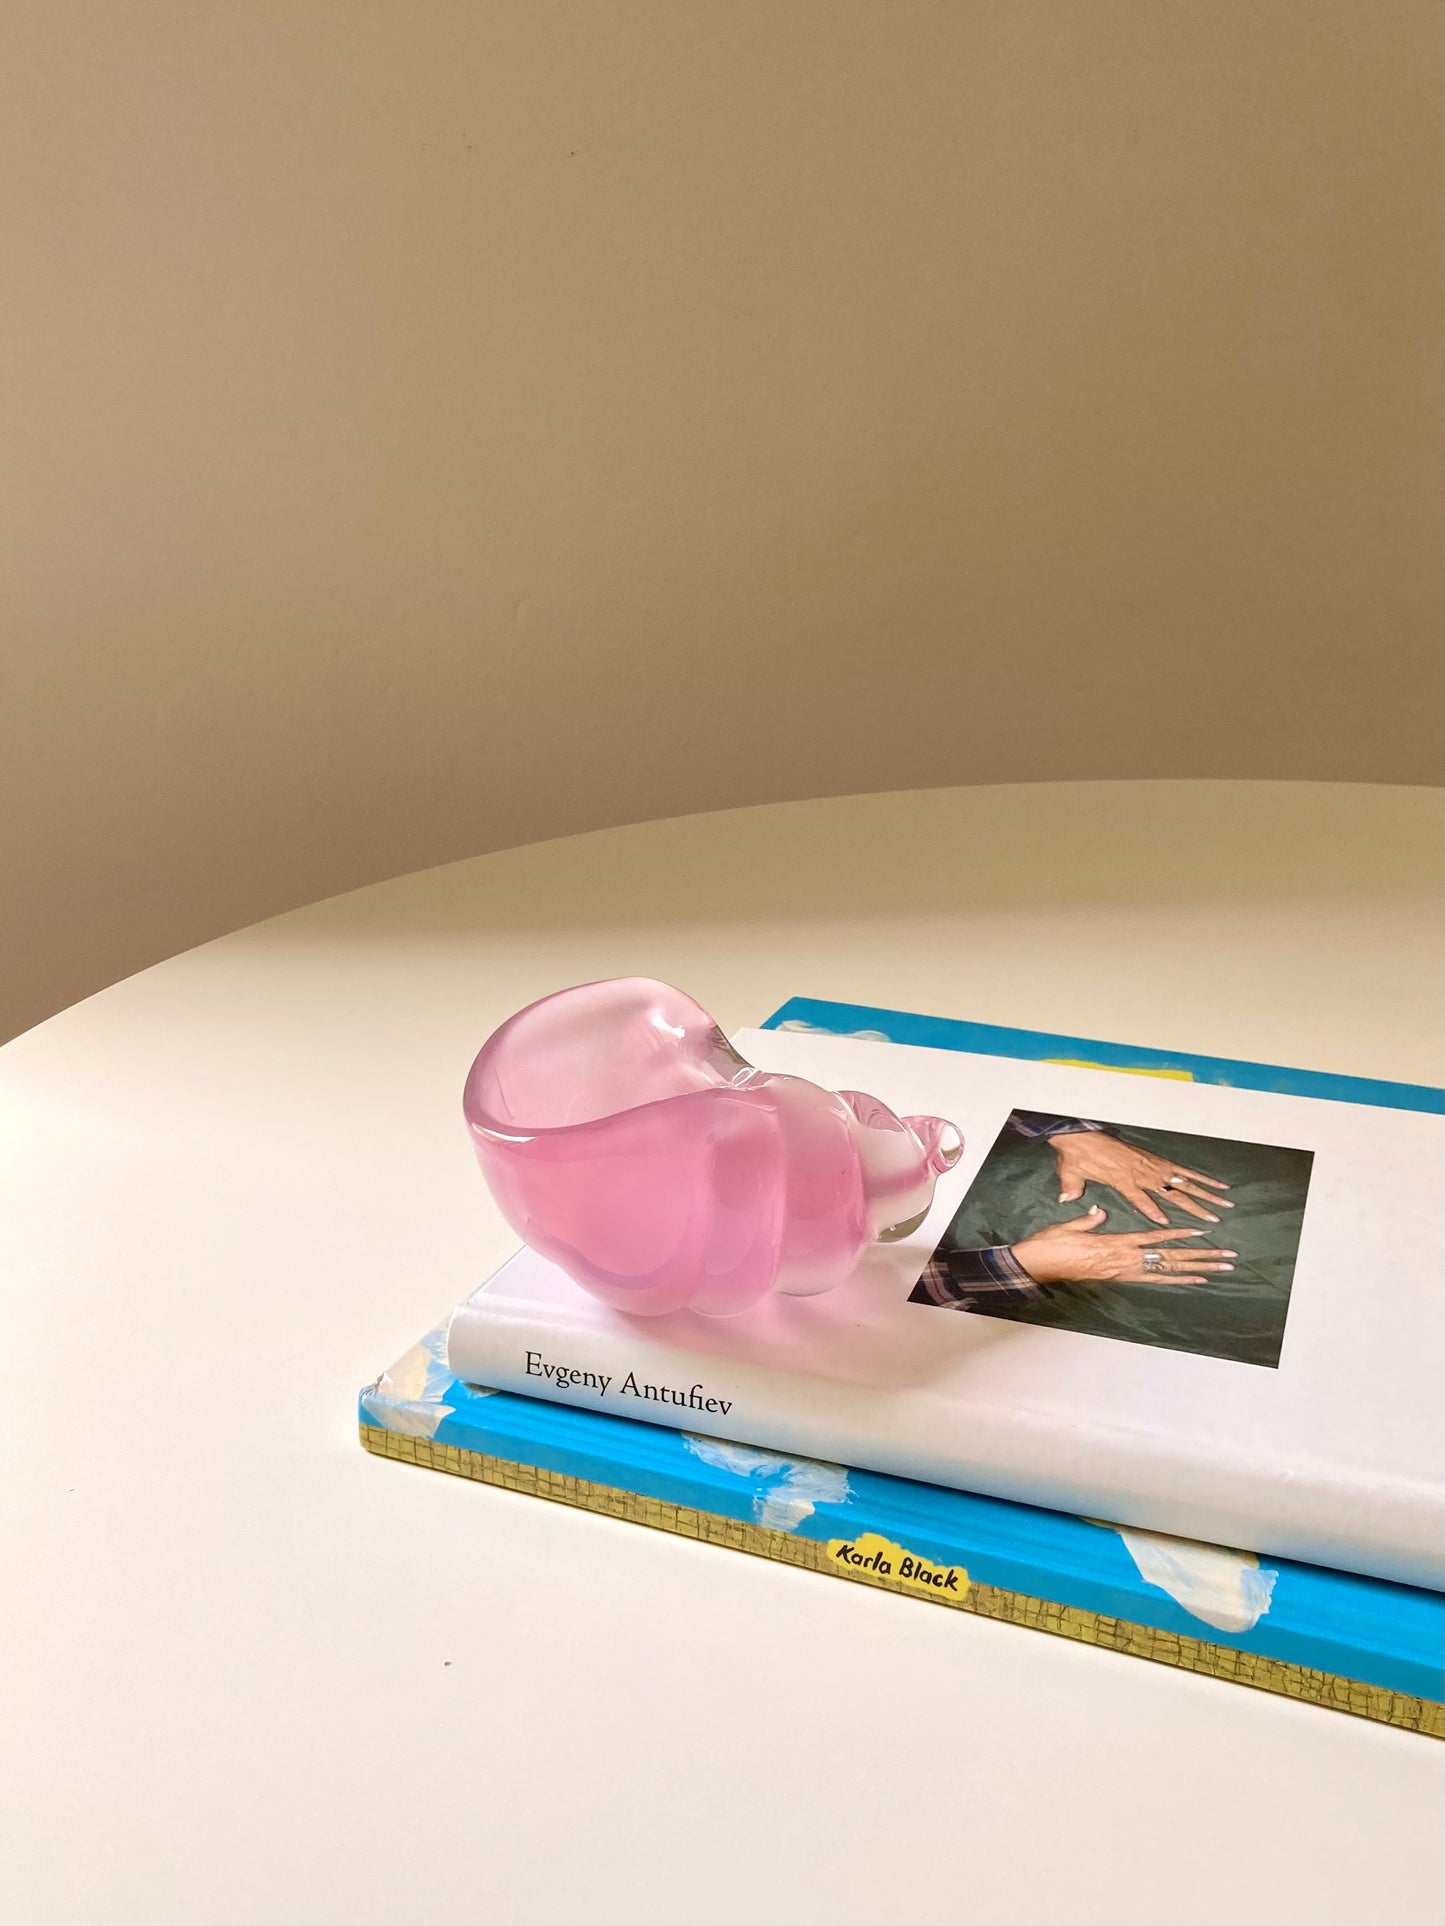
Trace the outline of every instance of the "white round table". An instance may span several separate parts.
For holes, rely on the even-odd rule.
[[[798,993],[1390,1078],[1438,1082],[1435,797],[1413,790],[1191,783],[965,789],[764,808],[598,833],[405,877],[228,937],[120,984],[19,1039],[0,1056],[3,1144],[3,1811],[0,1912],[25,1925],[368,1926],[372,1921],[861,1923],[921,1918],[1004,1926],[1411,1925],[1438,1917],[1437,1808],[1445,1749],[1415,1736],[367,1457],[355,1441],[355,1395],[510,1248],[476,1172],[458,1114],[462,1074],[488,1029],[522,1002],[567,983],[636,970],[678,982],[734,1028]]]

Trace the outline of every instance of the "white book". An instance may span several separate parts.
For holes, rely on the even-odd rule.
[[[961,1128],[966,1146],[919,1230],[900,1242],[873,1246],[850,1281],[818,1298],[771,1298],[735,1317],[626,1317],[599,1302],[548,1261],[525,1248],[452,1314],[447,1363],[459,1379],[730,1440],[1248,1550],[1445,1590],[1445,1428],[1439,1370],[1445,1351],[1445,1271],[1438,1178],[1443,1120],[1436,1115],[1081,1067],[785,1031],[750,1031],[735,1043],[756,1066],[878,1096],[897,1113],[943,1115]],[[914,1294],[929,1258],[949,1252],[967,1276],[973,1248],[1011,1248],[1029,1233],[1101,1203],[1109,1213],[1099,1237],[1147,1228],[1111,1189],[1092,1183],[1080,1203],[1060,1203],[1055,1138],[1030,1137],[1021,1112],[1105,1125],[1121,1142],[1186,1163],[1232,1185],[1217,1228],[1171,1210],[1171,1220],[1239,1253],[1235,1270],[1200,1285],[1096,1282],[945,1306]]]

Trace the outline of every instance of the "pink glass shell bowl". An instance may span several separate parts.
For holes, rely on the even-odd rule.
[[[464,1111],[481,1171],[513,1230],[586,1289],[624,1313],[656,1315],[684,1309],[715,1315],[737,1314],[774,1291],[792,1296],[822,1293],[844,1281],[872,1240],[905,1235],[927,1213],[938,1176],[957,1160],[963,1145],[955,1126],[935,1117],[899,1117],[875,1098],[753,1068],[737,1054],[712,1018],[693,999],[658,981],[635,977],[584,985],[546,997],[509,1018],[483,1045],[465,1082]]]

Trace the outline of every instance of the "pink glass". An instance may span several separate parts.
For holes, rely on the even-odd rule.
[[[482,1172],[508,1221],[525,1242],[561,1266],[582,1286],[621,1311],[650,1316],[684,1308],[720,1316],[740,1312],[770,1292],[807,1296],[831,1289],[848,1276],[871,1240],[907,1235],[929,1210],[937,1177],[957,1160],[963,1141],[953,1125],[933,1117],[899,1118],[880,1101],[854,1091],[829,1092],[803,1079],[754,1069],[737,1054],[712,1018],[695,1001],[658,981],[635,977],[590,984],[543,998],[503,1023],[478,1053],[465,1085],[464,1111]]]

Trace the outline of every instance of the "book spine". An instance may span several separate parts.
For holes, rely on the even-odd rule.
[[[794,1384],[791,1397],[758,1397],[752,1380],[776,1375],[639,1338],[624,1343],[560,1316],[518,1318],[467,1301],[452,1314],[447,1337],[447,1363],[454,1375],[466,1383],[743,1443],[766,1443],[769,1448],[809,1457],[830,1456],[839,1441],[836,1429],[814,1415],[816,1399]]]
[[[756,1447],[785,1456],[840,1464],[1085,1516],[1101,1516],[1210,1542],[1251,1545],[1236,1507],[1213,1502],[1217,1482],[1177,1442],[1154,1436],[1146,1463],[1139,1463],[1139,1440],[1076,1427],[1062,1464],[1055,1417],[1018,1406],[1003,1412],[974,1405],[965,1413],[923,1384],[889,1392],[836,1379],[806,1378],[665,1343],[640,1331],[600,1331],[590,1316],[569,1317],[561,1305],[515,1309],[486,1295],[457,1307],[448,1326],[447,1363],[455,1376],[469,1384]],[[1125,1455],[1135,1466],[1132,1479],[1122,1475]]]
[[[803,1380],[746,1362],[706,1356],[635,1333],[600,1332],[587,1321],[471,1300],[454,1311],[448,1332],[447,1365],[465,1383],[757,1447],[789,1457],[819,1460],[1203,1541],[1438,1589],[1434,1508],[1417,1494],[1376,1487],[1367,1491],[1319,1475],[1310,1489],[1296,1488],[1286,1509],[1249,1453],[1218,1442],[1211,1454],[1184,1440],[1081,1423],[1061,1442],[1056,1416],[1017,1405],[1004,1410],[973,1403],[965,1409],[921,1385],[893,1393],[839,1381]]]

